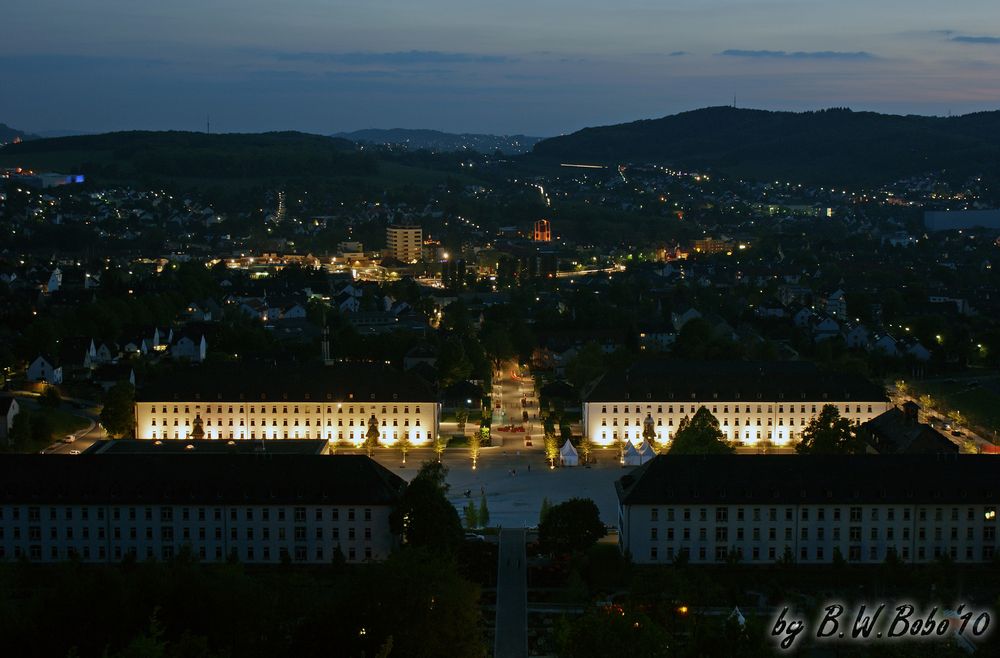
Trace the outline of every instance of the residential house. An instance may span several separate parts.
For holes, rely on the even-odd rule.
[[[31,382],[46,382],[52,384],[60,384],[63,380],[63,369],[57,360],[49,355],[39,355],[36,359],[32,361],[27,370],[27,380]]]

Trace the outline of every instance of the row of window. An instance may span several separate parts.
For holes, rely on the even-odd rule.
[[[272,510],[277,521],[285,521],[290,515],[295,522],[304,522],[307,518],[307,507],[279,507],[263,506],[259,508],[244,507],[242,516],[245,521],[254,521],[258,514],[261,521],[271,521]],[[198,521],[206,521],[211,508],[213,521],[223,521],[223,508],[159,506],[159,518],[161,522],[173,522],[176,508],[178,515],[183,521],[193,520],[196,516]],[[340,521],[341,507],[315,507],[312,514],[314,521]],[[128,507],[116,506],[111,508],[111,519],[118,521],[125,517],[131,521],[137,520],[140,508],[133,506]],[[74,520],[77,509],[81,520],[89,520],[91,507],[85,506],[79,507],[67,506],[62,508],[64,520]],[[0,506],[0,521],[8,517],[14,520],[21,520],[22,508],[18,506]],[[26,508],[26,518],[32,522],[40,521],[43,515],[41,506],[30,506]],[[144,520],[152,521],[154,517],[154,507],[148,506],[141,509]],[[228,507],[230,521],[237,521],[240,517],[240,507]],[[358,508],[346,508],[346,517],[348,521],[355,521],[358,516]],[[49,520],[58,520],[59,508],[54,506],[47,507]],[[361,514],[365,522],[372,520],[372,508],[363,508]],[[96,520],[104,520],[106,507],[95,507]]]
[[[92,552],[90,546],[84,546],[78,550],[72,547],[63,549],[55,546],[49,546],[48,559],[53,560],[70,559],[78,556],[85,560],[97,559],[102,561],[108,559],[106,546],[98,546],[96,552]],[[258,554],[254,546],[247,546],[241,551],[235,549],[229,553],[249,562],[261,561],[268,562],[272,561],[272,547],[264,546]],[[287,547],[279,547],[274,554],[281,561],[294,559],[297,563],[309,561],[307,546],[295,546],[291,552]],[[32,560],[39,561],[43,559],[43,549],[41,545],[34,544],[27,547],[27,551],[19,545],[14,547],[10,556],[19,559],[25,556]],[[165,560],[173,559],[178,551],[173,545],[163,545],[157,553],[151,545],[146,547],[144,555],[146,559],[159,558]],[[338,550],[343,550],[338,546],[331,548],[316,545],[313,552],[313,561],[332,560]],[[114,560],[122,560],[126,554],[138,559],[139,553],[135,547],[125,548],[115,545],[112,552]],[[345,556],[348,561],[356,561],[358,557],[358,548],[348,547]],[[200,560],[209,560],[207,548],[203,546],[198,548],[197,554]],[[365,560],[370,560],[374,557],[372,547],[364,546],[362,552]],[[214,559],[220,562],[223,558],[223,550],[220,545],[214,548]],[[8,557],[6,548],[0,544],[0,560]]]
[[[728,417],[727,417],[719,421],[723,427],[731,425]],[[777,420],[777,423],[780,427],[785,425],[785,418],[780,416]],[[641,419],[637,418],[634,423],[636,427],[641,427],[645,424]],[[767,417],[767,426],[774,426],[774,417]],[[862,421],[861,417],[847,418],[859,425]],[[799,425],[804,426],[808,425],[807,418],[800,418]],[[657,418],[655,422],[656,426],[663,427],[663,422],[662,418]],[[751,418],[746,417],[743,425],[748,426],[752,426]],[[741,426],[740,418],[736,417],[733,422],[733,426]],[[608,426],[607,418],[601,418],[601,426],[605,427]],[[762,427],[762,418],[758,417],[756,420],[756,427]],[[630,425],[628,418],[623,418],[623,427],[629,427]],[[790,417],[788,425],[792,427],[796,425],[795,419]],[[618,417],[612,418],[612,426],[618,426]],[[674,418],[668,418],[668,426],[674,426]]]
[[[691,404],[689,408],[682,404],[677,407],[677,413],[696,413],[698,409],[707,405],[697,403]],[[854,404],[855,413],[862,413],[862,407],[866,407],[868,414],[873,413],[873,406],[869,404]],[[818,408],[816,404],[809,405],[799,405],[800,413],[806,413],[806,408],[810,407],[810,413],[817,414]],[[843,414],[850,414],[852,405],[842,404]],[[712,414],[716,414],[720,405],[714,404],[710,406]],[[641,405],[635,405],[633,412],[639,414],[643,413]],[[658,404],[656,408],[656,413],[663,414],[664,405]],[[619,405],[611,405],[612,413],[619,414]],[[765,405],[756,405],[756,413],[761,414]],[[729,413],[730,404],[721,405],[724,413]],[[622,413],[630,413],[630,405],[623,405]],[[778,413],[784,413],[785,404],[777,405]],[[667,405],[667,413],[674,414],[674,405]],[[601,410],[602,415],[608,413],[608,405],[602,405]],[[773,413],[774,405],[766,405],[767,413]],[[733,404],[733,413],[739,413],[740,405]],[[789,413],[794,413],[795,404],[788,404]],[[652,405],[645,405],[645,412],[652,413]],[[751,413],[752,405],[745,405],[745,413]]]
[[[674,508],[666,508],[666,520],[672,522],[677,515],[684,521],[691,521],[693,517],[692,508],[682,508],[679,515]],[[716,522],[727,522],[729,518],[729,507],[714,507],[714,517]],[[982,507],[982,521],[996,521],[996,506],[988,505]],[[863,508],[858,506],[848,508],[850,521],[861,521],[863,516]],[[750,510],[753,522],[763,520],[763,508],[755,507]],[[777,507],[767,508],[767,520],[774,522],[778,520],[779,514]],[[808,507],[800,507],[800,519],[807,522],[811,519],[812,509]],[[965,517],[968,522],[976,520],[976,507],[965,507]],[[698,521],[708,521],[709,509],[702,507],[697,510]],[[826,519],[827,507],[817,507],[815,511],[815,518],[821,521]],[[896,508],[890,507],[885,509],[885,520],[892,521],[896,520]],[[917,509],[917,516],[920,521],[927,521],[929,508],[922,507]],[[872,507],[869,511],[869,520],[880,521],[880,508]],[[934,510],[934,521],[944,521],[944,508],[937,506]],[[650,510],[650,521],[655,522],[660,520],[660,509],[653,506]],[[901,510],[902,521],[910,521],[912,508],[904,506]],[[951,507],[949,516],[951,521],[958,521],[960,516],[959,507]],[[784,520],[794,521],[794,508],[784,507]],[[736,510],[736,520],[742,522],[745,518],[747,509],[739,506]],[[841,520],[842,508],[832,507],[832,520],[837,521]]]
[[[90,526],[83,526],[77,534],[73,526],[64,526],[60,535],[60,528],[56,526],[49,526],[49,540],[91,540]],[[173,541],[175,533],[173,526],[161,526],[159,530],[159,539],[165,541]],[[43,532],[40,526],[28,526],[27,536],[29,541],[41,541]],[[297,525],[293,530],[294,540],[303,541],[307,539],[307,527]],[[326,534],[323,527],[315,527],[313,534],[315,539],[323,542]],[[138,528],[133,526],[126,529],[129,540],[139,540]],[[271,528],[263,527],[258,538],[264,541],[271,541]],[[244,539],[251,541],[255,540],[255,528],[244,528]],[[112,527],[112,539],[117,540],[123,539],[122,527]],[[106,537],[106,528],[99,525],[96,529],[96,539],[103,541]],[[181,533],[183,540],[192,540],[192,528],[184,526]],[[341,540],[340,528],[334,527],[329,530],[330,539]],[[144,530],[144,540],[154,540],[154,528],[147,526]],[[207,529],[203,526],[197,528],[198,540],[207,541]],[[11,533],[12,540],[20,540],[22,535],[20,526],[14,526]],[[347,539],[352,541],[357,539],[357,529],[350,526],[347,530]],[[278,540],[285,540],[287,536],[286,527],[279,527],[276,534]],[[214,539],[220,542],[223,538],[223,528],[214,527]],[[369,542],[372,538],[372,529],[366,526],[363,530],[363,538]],[[230,529],[230,540],[239,540],[239,529],[234,527]],[[0,541],[5,540],[5,527],[0,526]]]
[[[334,438],[332,429],[325,432],[319,428],[314,433],[310,430],[300,431],[295,429],[290,433],[287,429],[282,431],[280,437],[277,429],[262,429],[259,438],[263,439],[326,439],[332,441]],[[191,434],[190,430],[179,431],[175,429],[171,438],[169,430],[165,429],[160,432],[151,429],[148,438],[153,439],[189,439]],[[205,439],[247,439],[246,432],[241,430],[237,432],[229,430],[226,437],[222,436],[222,430],[209,430],[205,432]],[[361,429],[348,432],[348,438],[362,440],[366,437],[367,430]],[[380,440],[399,439],[398,432],[385,430],[380,436]],[[423,430],[413,430],[414,434],[409,437],[414,440],[423,440],[419,433]],[[336,438],[341,441],[345,440],[344,431],[338,431]],[[252,430],[249,434],[251,440],[258,438],[256,430]],[[433,440],[434,434],[428,433],[426,437],[429,441]]]
[[[893,553],[905,561],[910,559],[909,546],[889,547],[883,553],[879,547],[871,546],[868,551],[868,561],[879,561]],[[941,547],[934,547],[932,554],[928,552],[926,547],[921,546],[916,549],[916,560],[926,560],[929,553],[936,559],[947,555],[953,560],[959,559],[960,552],[957,547],[952,546],[946,550]],[[745,557],[741,546],[733,549],[723,546],[719,546],[714,548],[714,558],[716,562],[727,562],[731,555],[742,561]],[[767,560],[772,562],[781,559],[794,559],[794,553],[790,547],[786,545],[780,557],[775,547],[768,547],[767,552]],[[691,558],[689,548],[676,549],[669,546],[665,552],[666,561],[673,561],[683,554],[687,560]],[[813,548],[813,560],[822,562],[833,558],[833,553],[827,553],[823,546]],[[846,559],[850,561],[862,561],[862,546],[849,546]],[[996,551],[994,546],[985,546],[977,553],[982,561],[993,560]],[[972,561],[976,559],[977,552],[970,546],[963,551],[965,560]],[[649,561],[658,561],[660,553],[658,546],[651,546],[649,553]],[[752,561],[760,561],[762,553],[760,547],[753,547],[750,554]],[[800,547],[799,560],[806,561],[810,560],[808,547]],[[707,548],[700,547],[697,554],[699,562],[707,560]]]
[[[204,426],[208,427],[213,425],[211,417],[203,420]],[[191,424],[191,418],[183,418],[183,425],[188,428]],[[289,419],[284,418],[280,424],[285,427],[289,427]],[[279,427],[279,420],[275,418],[270,424],[274,427]],[[300,421],[295,417],[292,421],[292,426],[300,426]],[[224,419],[219,418],[216,422],[216,426],[224,426]],[[355,426],[354,419],[347,419],[347,426]],[[392,426],[399,427],[399,419],[392,419]],[[173,418],[173,426],[179,426],[180,418]],[[243,419],[238,419],[237,425],[242,427],[246,425]],[[338,419],[337,426],[344,427],[344,419]],[[162,418],[162,426],[168,426],[168,418]],[[234,426],[234,418],[228,418],[228,426]],[[326,427],[333,427],[332,419],[327,419]],[[367,421],[361,419],[357,425],[367,426]],[[256,426],[256,419],[250,419],[249,426]],[[383,418],[381,424],[382,428],[387,426],[387,419]],[[151,418],[151,426],[157,426],[156,418]],[[404,419],[404,427],[410,427],[409,419]],[[260,421],[262,427],[267,425],[267,419],[265,418]],[[302,426],[310,427],[310,422],[307,418]],[[415,426],[420,427],[420,418],[415,420]],[[321,427],[323,423],[316,421],[316,427]]]
[[[344,413],[344,408],[339,404],[334,412],[332,406],[327,406],[326,410],[326,414],[340,414]],[[222,414],[223,413],[233,414],[236,407],[230,405],[227,412],[223,412],[224,406],[219,406],[215,407],[216,411],[214,413]],[[300,414],[300,407],[294,404],[292,413],[296,414]],[[289,413],[289,406],[281,406],[281,413],[285,414]],[[190,414],[190,405],[183,405],[183,413]],[[409,414],[410,405],[403,405],[403,414]],[[174,415],[179,413],[180,406],[175,405],[172,407]],[[256,406],[249,406],[249,414],[256,414]],[[389,406],[381,406],[381,414],[387,414]],[[321,406],[316,406],[314,413],[319,414],[323,413]],[[212,413],[212,405],[207,405],[205,409],[205,413]],[[244,414],[245,407],[239,405],[237,413]],[[264,414],[268,413],[266,407],[262,405],[259,413]],[[421,407],[418,405],[414,407],[414,413],[420,414]],[[270,413],[277,414],[278,406],[272,406]],[[150,406],[150,413],[156,413],[156,404]],[[398,406],[392,406],[392,414],[398,414]],[[359,409],[359,413],[366,414],[366,407],[362,406]],[[349,406],[347,413],[354,414],[354,406]],[[162,405],[162,413],[168,413],[168,406]],[[309,407],[303,407],[303,413],[309,414]],[[377,407],[373,406],[370,413],[376,413]],[[195,405],[196,412],[200,409],[200,405]]]
[[[826,528],[822,527],[812,528],[802,527],[799,534],[802,541],[810,541],[810,529],[816,541],[826,541]],[[714,533],[716,542],[727,542],[730,538],[729,528],[725,526],[717,526]],[[853,541],[861,541],[863,532],[861,526],[850,526],[848,530],[848,540]],[[996,541],[996,527],[987,526],[982,529],[982,540],[988,542]],[[682,541],[690,541],[692,537],[691,528],[683,527],[678,534]],[[754,527],[751,530],[752,541],[762,541],[762,528]],[[877,542],[880,538],[880,529],[872,526],[869,530],[869,539]],[[896,539],[895,527],[884,528],[885,539],[891,541]],[[698,541],[708,541],[708,529],[703,527],[698,529]],[[777,541],[777,527],[766,528],[769,541]],[[971,526],[966,528],[965,539],[969,541],[975,541],[975,529]],[[831,532],[831,539],[837,541],[841,539],[841,527],[832,527]],[[738,542],[745,540],[745,528],[735,528],[735,538]],[[934,540],[944,540],[944,529],[939,527],[933,529]],[[657,541],[660,536],[660,529],[653,526],[650,530],[650,540]],[[674,527],[668,527],[666,531],[666,541],[674,541],[676,536]],[[791,541],[793,537],[793,528],[785,527],[783,541]],[[917,529],[917,539],[927,540],[927,529],[922,527]],[[901,538],[908,541],[911,537],[910,527],[902,527]],[[951,527],[949,540],[959,540],[959,528]]]

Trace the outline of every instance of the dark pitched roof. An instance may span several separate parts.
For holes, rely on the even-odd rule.
[[[674,504],[831,504],[871,503],[898,504],[995,502],[1000,494],[1000,460],[993,456],[973,455],[912,454],[899,455],[660,455],[616,481],[616,489],[620,502],[629,505]]]
[[[381,364],[347,363],[324,367],[289,363],[265,364],[245,364],[231,366],[215,365],[179,369],[149,382],[139,391],[138,400],[143,401],[243,401],[279,401],[283,400],[319,402],[332,401],[385,401],[433,402],[436,398],[421,380],[407,373],[402,373]]]
[[[357,455],[277,455],[219,454],[187,455],[89,454],[80,456],[44,455],[0,455],[0,502],[28,504],[56,503],[75,504],[351,504],[387,505],[395,503],[405,486],[404,480],[368,457]]]
[[[819,371],[813,364],[805,362],[724,362],[658,360],[639,362],[627,371],[606,373],[586,398],[590,402],[634,400],[717,400],[721,401],[786,400],[790,402],[801,400],[816,401],[886,401],[887,397],[883,388],[857,375]]]
[[[926,424],[917,422],[915,418],[908,417],[903,410],[895,407],[866,422],[861,426],[870,434],[872,446],[881,453],[959,453],[959,447],[945,436]],[[914,416],[919,407],[912,405]]]

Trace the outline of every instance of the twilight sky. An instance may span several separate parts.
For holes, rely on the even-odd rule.
[[[0,121],[25,130],[203,129],[208,113],[215,131],[301,130],[322,133],[371,127],[422,127],[453,131],[555,135],[584,127],[653,117],[736,100],[740,107],[801,110],[838,106],[899,113],[945,114],[1000,108],[1000,6],[993,0],[404,0],[28,0],[6,3],[0,25]]]

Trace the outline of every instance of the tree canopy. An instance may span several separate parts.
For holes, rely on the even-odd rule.
[[[857,434],[849,419],[841,417],[836,406],[828,404],[823,406],[819,415],[809,422],[802,433],[802,439],[796,446],[796,451],[801,454],[859,454],[865,451],[865,443]]]
[[[606,534],[605,528],[600,519],[599,511],[592,499],[573,498],[548,509],[539,526],[539,541],[542,549],[554,553],[570,553],[587,549]]]
[[[131,436],[134,430],[134,413],[135,393],[134,388],[129,382],[123,381],[112,386],[105,395],[104,404],[100,414],[100,422],[110,436],[117,438],[122,438]]]
[[[683,418],[680,422],[669,449],[670,454],[726,454],[734,452],[734,448],[727,443],[716,418],[706,407],[701,406],[692,418]]]
[[[407,546],[424,547],[443,552],[455,552],[462,542],[462,526],[458,513],[447,497],[449,486],[446,482],[447,467],[436,461],[428,461],[423,464],[414,479],[408,484],[398,508],[393,512],[392,521],[394,531],[402,533]]]

